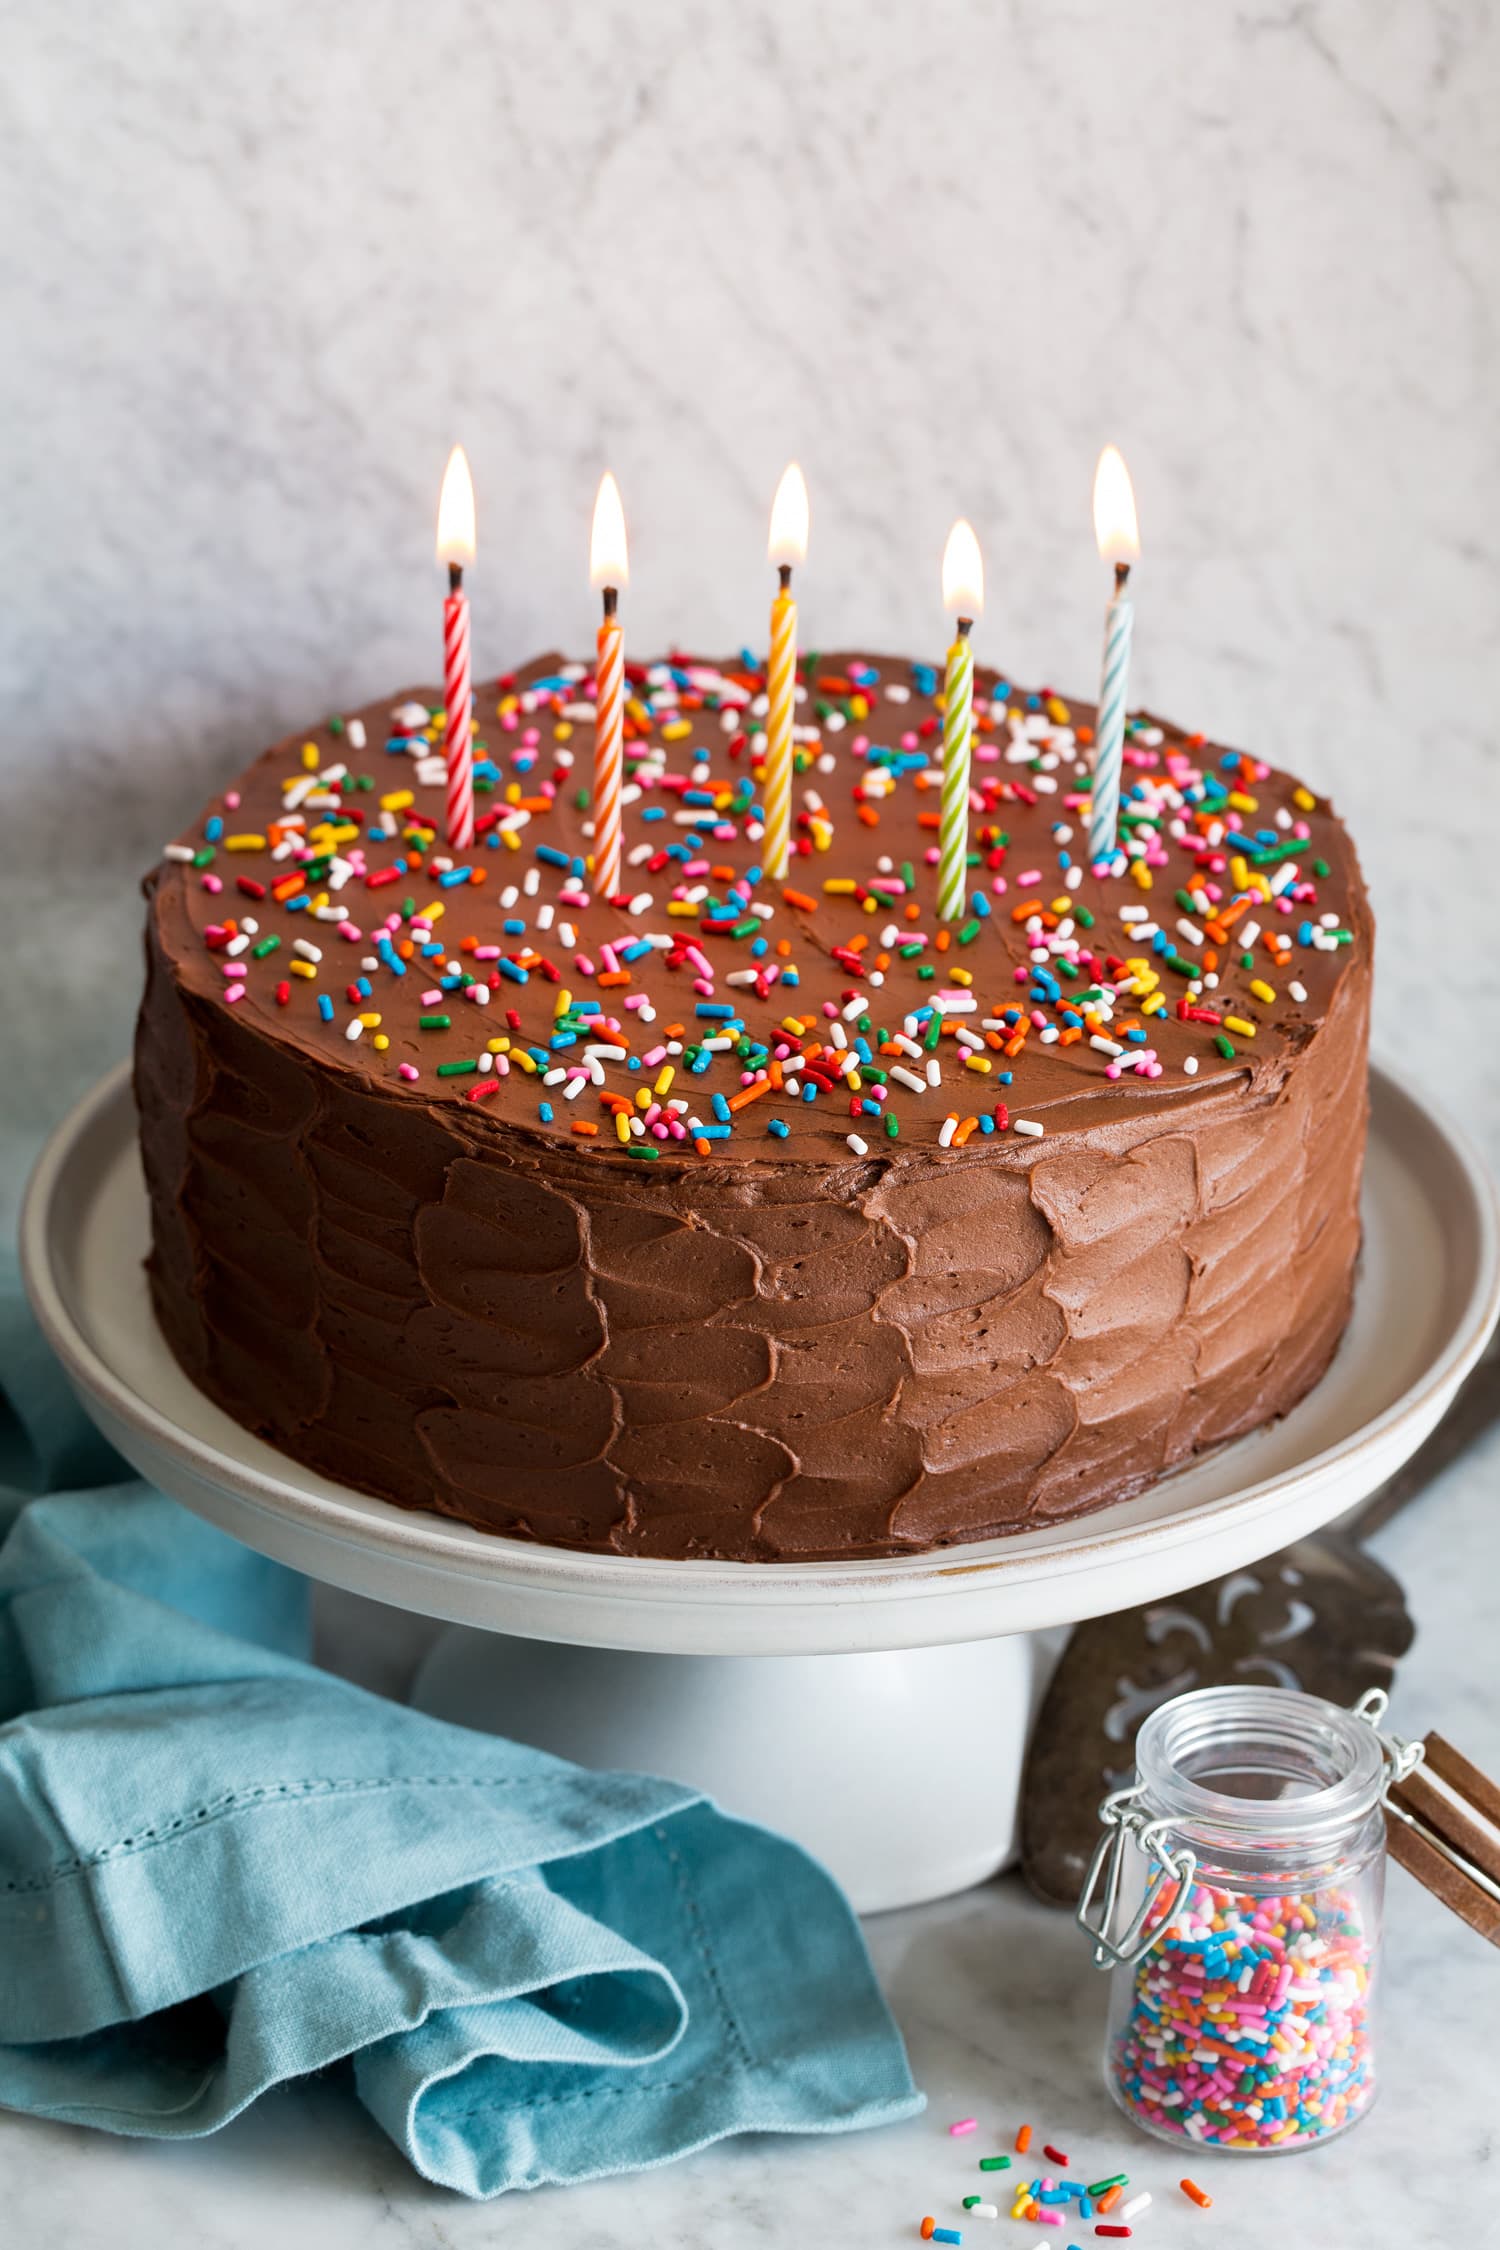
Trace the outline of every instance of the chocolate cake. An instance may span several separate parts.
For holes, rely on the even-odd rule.
[[[185,1372],[240,1423],[303,1463],[368,1493],[514,1537],[627,1554],[764,1561],[889,1555],[1028,1529],[1131,1496],[1186,1457],[1283,1415],[1325,1372],[1347,1318],[1358,1240],[1373,925],[1351,841],[1327,805],[1268,765],[1141,717],[1127,734],[1118,853],[1088,864],[1089,708],[977,672],[968,918],[945,926],[935,916],[941,680],[928,665],[837,654],[802,665],[790,878],[762,878],[757,857],[764,676],[752,662],[674,658],[629,671],[624,891],[590,895],[592,677],[553,655],[476,692],[477,845],[457,863],[444,848],[441,696],[422,689],[294,735],[263,754],[148,876],[147,982],[135,1054],[156,1318]]]

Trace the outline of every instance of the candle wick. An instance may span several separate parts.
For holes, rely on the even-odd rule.
[[[611,619],[616,615],[618,604],[618,591],[614,586],[606,585],[602,588],[603,614],[606,620]]]
[[[783,592],[790,592],[792,574],[792,564],[783,562],[778,567],[780,586]]]
[[[448,567],[450,594],[456,595],[462,591],[463,581],[463,569],[460,563],[450,560]]]
[[[956,619],[957,633],[960,639],[967,639],[972,631],[973,622],[971,618],[961,616]]]
[[[1123,592],[1129,579],[1131,567],[1129,561],[1117,560],[1114,566],[1116,593]]]

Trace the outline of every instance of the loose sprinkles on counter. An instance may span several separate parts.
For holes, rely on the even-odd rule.
[[[615,936],[582,940],[573,918],[591,907],[591,857],[547,819],[589,805],[572,742],[593,724],[595,681],[583,664],[480,692],[495,724],[474,737],[475,840],[461,856],[443,848],[444,711],[410,700],[390,712],[384,753],[406,760],[411,784],[386,789],[348,762],[368,749],[360,720],[330,720],[331,752],[304,741],[259,827],[230,791],[202,831],[164,854],[220,897],[219,853],[233,853],[238,912],[207,924],[202,942],[222,959],[222,1001],[312,1012],[361,1069],[474,1105],[498,1095],[584,1152],[708,1157],[735,1135],[794,1140],[808,1111],[860,1160],[914,1132],[956,1152],[999,1135],[1042,1141],[1046,1122],[1026,1114],[1028,1055],[1055,1048],[1081,1081],[1164,1076],[1152,1025],[1192,1027],[1183,1077],[1241,1072],[1276,1009],[1309,1004],[1292,962],[1347,947],[1354,935],[1319,899],[1329,866],[1313,849],[1308,790],[1274,781],[1269,766],[1138,719],[1127,728],[1117,849],[1088,869],[1089,734],[1059,698],[976,677],[968,912],[961,924],[936,919],[940,696],[936,668],[803,658],[799,672],[790,881],[775,885],[762,871],[765,669],[749,653],[726,668],[685,657],[626,669],[626,833]],[[898,790],[912,793],[923,850],[898,864],[880,848],[881,814]],[[1054,807],[1043,852],[1029,833],[1026,867],[1011,867],[1005,818]],[[860,871],[818,875],[852,803]],[[841,971],[840,997],[798,1004],[803,974],[815,962]],[[404,978],[421,985],[414,1038],[384,1012]],[[1079,895],[1087,874],[1123,897],[1111,928]],[[486,1009],[506,1017],[503,1037],[480,1038]],[[477,913],[485,942],[454,917]]]
[[[1133,2222],[1153,2206],[1155,2199],[1149,2190],[1131,2186],[1129,2174],[1116,2173],[1087,2185],[1076,2177],[1046,2175],[1017,2181],[1009,2214],[1012,2220],[1063,2230],[1075,2222],[1098,2238],[1128,2240],[1136,2234]],[[993,2220],[1000,2216],[1000,2207],[984,2192],[963,2194],[959,2204],[965,2218]],[[929,2213],[920,2220],[917,2231],[923,2241],[962,2242],[962,2230],[945,2228]],[[1213,2199],[1188,2177],[1179,2182],[1182,2193],[1202,2210],[1210,2209]],[[1045,2143],[1044,2154],[1066,2176],[1071,2160],[1055,2144]],[[1011,2164],[1010,2157],[981,2157],[978,2166],[983,2174]],[[963,2119],[948,2127],[950,2137],[964,2137],[977,2126],[977,2119]],[[1033,2132],[1029,2123],[1018,2130],[1014,2144],[1019,2155],[1027,2152]],[[1076,2243],[1059,2243],[1058,2250],[1080,2250]]]

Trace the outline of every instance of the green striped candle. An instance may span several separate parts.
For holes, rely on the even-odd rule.
[[[973,658],[969,635],[983,604],[983,569],[978,542],[969,524],[961,518],[950,533],[943,559],[944,606],[957,618],[957,634],[948,652],[945,685],[939,857],[938,912],[946,922],[962,921],[966,913],[973,694]]]

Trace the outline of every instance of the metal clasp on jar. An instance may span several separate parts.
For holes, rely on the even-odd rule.
[[[1145,1792],[1137,1785],[1113,1793],[1101,1804],[1099,1816],[1104,1831],[1094,1852],[1075,1913],[1076,1922],[1093,1939],[1092,1956],[1096,1968],[1132,1964],[1144,1957],[1163,1936],[1187,1896],[1196,1874],[1196,1855],[1186,1846],[1172,1853],[1163,1840],[1172,1824],[1166,1820],[1147,1821],[1141,1800]],[[1156,1868],[1137,1912],[1123,1931],[1112,1935],[1126,1847],[1131,1842]],[[1171,1884],[1173,1894],[1153,1927],[1151,1919]],[[1090,1916],[1102,1886],[1097,1921]]]

